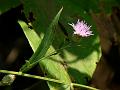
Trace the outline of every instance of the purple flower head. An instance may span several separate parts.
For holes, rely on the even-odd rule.
[[[76,34],[83,37],[87,37],[94,34],[92,34],[92,31],[90,31],[91,26],[87,25],[88,24],[84,22],[86,21],[79,21],[79,18],[76,24],[73,23],[68,25],[71,25],[75,31],[74,30],[74,34]]]

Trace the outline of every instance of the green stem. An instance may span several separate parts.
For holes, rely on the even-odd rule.
[[[28,74],[20,72],[10,71],[4,70],[0,70],[1,73],[11,74],[16,75],[27,77],[38,79],[48,81],[57,83],[62,84],[69,84],[64,82],[63,82],[59,80],[49,78],[45,77],[43,77],[35,75]],[[84,85],[80,84],[72,83],[68,85],[76,86],[88,89],[93,90],[100,90],[89,86]]]
[[[76,86],[89,89],[92,90],[100,90],[89,86],[84,85],[75,83],[70,83],[74,86]]]

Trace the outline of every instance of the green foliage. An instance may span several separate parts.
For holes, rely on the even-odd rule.
[[[12,8],[14,8],[19,5],[20,5],[20,0],[0,0],[0,13],[3,13],[7,11]]]
[[[29,28],[27,24],[25,22],[19,21],[19,23],[21,26],[24,32],[24,33],[26,36],[33,51],[35,52],[41,42],[42,41],[38,35],[34,30]]]
[[[76,0],[74,2],[76,1],[76,3],[73,3],[72,0],[70,1],[66,0],[66,1],[61,0],[60,4],[64,6],[65,9],[63,13],[63,18],[62,16],[61,22],[66,30],[68,34],[68,38],[74,41],[69,42],[70,44],[70,46],[62,51],[61,55],[64,61],[67,63],[68,67],[68,72],[71,77],[78,83],[85,84],[89,83],[88,82],[91,78],[93,74],[96,67],[96,62],[98,62],[101,56],[100,44],[99,43],[99,38],[98,34],[94,25],[94,22],[92,22],[92,18],[89,11],[91,10],[95,10],[90,6],[92,5],[97,8],[97,3],[97,2],[93,0],[93,3],[95,3],[87,6],[89,7],[86,7],[86,5],[92,3],[92,1],[86,2],[84,2],[85,4]],[[95,35],[87,38],[78,38],[78,39],[72,35],[73,31],[68,24],[69,23],[73,23],[71,22],[77,21],[78,17],[81,20],[86,20],[86,23],[87,21],[89,25],[92,25],[91,31],[92,30],[94,34]],[[65,43],[65,45],[62,46],[65,46],[66,44],[68,42],[63,42]],[[82,3],[79,5],[77,5],[77,3]],[[56,38],[60,38],[56,36]],[[93,4],[95,4],[96,2],[96,5]],[[99,9],[95,9],[97,10]]]
[[[53,40],[54,34],[54,30],[57,28],[55,28],[59,18],[60,14],[62,10],[63,9],[61,9],[51,24],[47,31],[47,32],[44,37],[41,43],[40,44],[40,48],[39,46],[37,50],[34,55],[35,55],[35,58],[32,58],[28,61],[29,63],[30,64],[26,63],[21,69],[22,72],[30,69],[32,66],[31,67],[32,63],[34,67],[34,63],[38,62],[39,60],[40,64],[40,65],[43,70],[43,73],[44,71],[47,75],[47,77],[49,77],[54,78],[60,80],[66,83],[71,83],[68,75],[64,67],[59,63],[52,61],[48,58],[43,59],[42,61],[40,60],[43,56],[44,53],[45,55],[45,52],[43,50],[47,51],[47,49],[51,44]],[[32,30],[30,30],[24,22],[19,22],[24,31],[25,34],[28,39],[30,44],[33,49],[34,52],[37,47],[35,46],[38,46],[38,42],[41,40],[38,40],[39,39],[36,33]],[[66,85],[64,85],[53,83],[48,82],[50,89],[53,90],[57,89],[60,90],[70,90],[70,86]],[[55,51],[53,47],[49,47],[51,48],[48,51],[48,52]],[[37,37],[37,41],[36,39],[35,41],[36,36]],[[33,38],[35,39],[33,40],[32,38]],[[31,34],[32,32],[32,36]],[[41,55],[42,52],[42,56]],[[29,68],[26,68],[27,67]]]
[[[62,8],[53,20],[48,29],[44,37],[39,46],[35,48],[34,50],[35,52],[30,59],[29,62],[30,64],[34,64],[33,63],[38,61],[40,59],[44,57],[47,51],[52,43],[52,42],[54,38],[54,34],[59,18],[62,10]],[[20,72],[21,70],[22,72],[26,71],[27,66],[25,65],[21,68]],[[33,43],[31,42],[32,46],[34,46],[34,43],[35,45],[39,43],[35,43],[35,42]],[[29,41],[34,41],[35,40],[33,40],[29,38]],[[38,35],[35,33],[34,32],[34,36],[36,36]],[[36,42],[38,41],[39,41],[38,38],[39,37],[37,37]],[[20,23],[21,25],[23,24],[21,23]],[[36,52],[35,50],[37,48]],[[29,66],[28,68],[30,68]],[[28,35],[29,37],[29,34]]]
[[[59,9],[54,11],[53,9],[53,11],[49,8],[51,8],[49,3],[52,3],[50,4],[55,3],[47,0],[42,1],[44,0],[33,0],[35,1],[31,0],[24,0],[23,5],[24,3],[24,10],[26,17],[28,17],[30,12],[32,12],[35,19],[35,20],[32,24],[34,29],[38,32],[38,34],[42,32],[45,32],[46,31],[48,26],[49,26],[49,24],[52,20],[53,18],[56,14]],[[47,10],[52,12],[49,12],[51,13],[46,12]]]
[[[55,4],[54,6],[58,5],[58,7],[60,6],[64,6],[64,11],[60,22],[61,22],[67,31],[69,40],[70,39],[74,38],[72,37],[71,36],[72,30],[69,28],[68,23],[73,21],[73,20],[77,19],[76,17],[81,18],[79,19],[84,19],[91,24],[92,24],[92,30],[93,30],[95,35],[89,38],[85,39],[83,39],[79,42],[80,41],[74,42],[73,41],[71,45],[70,43],[70,47],[61,50],[60,55],[55,55],[48,59],[43,60],[39,63],[43,62],[41,64],[44,71],[49,73],[48,76],[51,77],[55,78],[58,77],[62,77],[63,75],[58,72],[61,70],[63,70],[58,68],[61,61],[67,62],[66,63],[68,68],[68,72],[70,76],[72,76],[77,83],[86,84],[87,84],[88,80],[91,78],[96,66],[96,61],[97,63],[101,55],[100,51],[100,47],[99,42],[98,33],[97,33],[91,18],[89,12],[90,9],[93,9],[90,4],[90,8],[85,6],[85,5],[81,3],[80,8],[77,4],[76,6],[77,1],[73,3],[72,1],[67,1],[67,0],[65,1],[56,1],[57,3],[58,4],[54,3]],[[48,15],[46,13],[50,12],[51,11],[47,11],[48,10],[47,6],[41,6],[44,8],[40,8],[39,4],[35,4],[39,2],[43,3],[47,3],[47,1],[37,1],[39,0],[29,2],[26,0],[25,3],[25,7],[29,7],[29,6],[33,5],[33,7],[27,8],[25,8],[26,15],[27,17],[30,10],[33,12],[37,19],[36,20],[33,24],[33,26],[37,31],[41,30],[42,32],[46,32],[42,30],[42,29],[46,28],[47,24],[46,19],[42,18],[43,17]],[[60,48],[59,47],[60,45],[64,46],[67,45],[68,42],[64,41],[66,36],[62,34],[64,33],[58,29],[56,32],[56,36],[54,41],[52,49],[49,49],[47,56],[48,54],[49,56],[50,52],[53,52]],[[56,11],[56,8],[55,10],[54,7],[50,9]],[[53,63],[57,66],[52,65],[50,64]],[[43,15],[42,15],[43,13],[42,12],[47,12]],[[53,14],[51,13],[50,16],[53,16],[54,12]],[[55,1],[51,0],[51,2],[53,2]],[[48,21],[49,23],[49,19],[47,19]],[[41,15],[39,14],[42,13]],[[40,25],[37,24],[39,23]],[[45,11],[43,10],[47,10]],[[71,12],[72,10],[72,14]],[[58,67],[56,68],[54,67]],[[35,8],[36,7],[38,8]],[[42,20],[43,19],[45,20]],[[52,63],[49,63],[50,62]],[[55,64],[56,63],[58,64]]]
[[[72,77],[73,81],[75,81],[78,83],[86,85],[91,78],[93,74],[96,67],[96,62],[98,62],[101,56],[101,54],[99,36],[93,21],[92,20],[91,13],[89,12],[98,12],[101,10],[101,6],[99,7],[97,6],[102,5],[104,6],[102,7],[105,12],[111,12],[111,9],[113,5],[119,5],[116,3],[120,1],[114,0],[102,0],[104,1],[96,0],[24,0],[23,3],[25,16],[28,17],[30,12],[32,12],[35,19],[36,20],[31,23],[32,25],[34,30],[29,29],[26,23],[22,22],[19,22],[30,44],[30,45],[35,53],[33,55],[21,69],[21,71],[26,71],[33,67],[35,64],[39,62],[41,68],[42,68],[43,72],[47,74],[47,78],[48,77],[60,80],[65,82],[66,83],[71,83],[69,76]],[[92,25],[91,31],[92,30],[94,34],[95,35],[87,38],[77,38],[73,36],[73,29],[67,24],[77,21],[77,19],[84,20],[90,25]],[[19,0],[15,0],[15,2],[14,3],[7,0],[5,0],[0,1],[0,11],[3,12],[7,11],[7,10],[20,4]],[[61,84],[52,83],[48,82],[49,88],[52,90],[70,90],[70,86],[61,85]],[[59,12],[49,27],[50,22],[55,15],[58,10],[62,5],[64,8],[62,16],[61,14],[61,18],[59,21],[59,27],[56,26],[60,15],[61,11]]]

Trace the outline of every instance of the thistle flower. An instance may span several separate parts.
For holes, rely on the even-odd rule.
[[[90,30],[91,26],[87,25],[88,24],[84,21],[79,21],[79,18],[76,24],[72,23],[73,24],[68,24],[73,27],[74,30],[74,34],[76,34],[83,37],[87,37],[94,34],[91,33],[93,32],[91,31]]]

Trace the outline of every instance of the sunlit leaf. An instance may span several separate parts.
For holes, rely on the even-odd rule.
[[[43,59],[45,60],[40,61],[40,65],[43,70],[43,72],[46,72],[47,76],[48,77],[49,77],[53,78],[58,79],[66,83],[70,83],[71,82],[69,77],[65,69],[61,63],[55,62],[48,58]],[[50,44],[52,41],[52,39],[49,39],[54,37],[53,33],[54,35],[54,32],[53,32],[56,28],[55,27],[58,21],[60,14],[62,10],[63,9],[61,9],[51,24],[48,30],[49,30],[49,33],[47,30],[47,32],[40,45],[42,45],[42,49],[45,48],[46,50],[46,46],[45,46],[46,44],[50,46],[52,44]],[[36,45],[38,45],[38,40],[39,42],[38,38],[37,34],[33,31],[28,31],[30,30],[24,22],[19,22],[24,31],[25,34],[28,39],[29,42],[34,51],[35,51]],[[48,84],[51,90],[70,90],[71,87],[67,85],[63,85],[54,83],[50,83],[50,81]],[[53,51],[55,51],[55,49],[51,46],[48,52],[49,53]],[[23,67],[23,69],[21,71],[25,69],[26,68],[25,65],[28,65],[29,67],[29,64],[25,64]],[[41,59],[41,57],[40,54],[36,54],[37,56],[38,59],[40,56]],[[37,38],[35,41],[31,38],[35,38],[33,39]],[[33,60],[34,62],[32,63],[36,62],[36,61],[37,59],[35,58],[36,60]],[[52,29],[53,31],[50,33],[50,32]],[[37,50],[39,49],[40,51],[39,47]],[[31,34],[32,32],[32,36]],[[58,56],[57,57],[58,59]],[[30,62],[31,64],[31,61]]]
[[[30,29],[26,23],[22,21],[19,21],[19,23],[23,30],[25,35],[26,35],[27,38],[31,47],[33,48],[31,49],[35,52],[41,42],[41,40],[37,33],[32,29]]]

